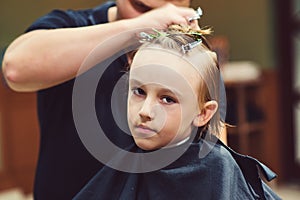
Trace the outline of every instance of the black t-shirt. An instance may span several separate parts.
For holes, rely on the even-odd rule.
[[[58,85],[38,92],[38,114],[40,126],[40,150],[36,174],[34,192],[34,198],[38,200],[63,200],[72,199],[97,171],[104,166],[97,160],[86,150],[79,137],[74,124],[72,112],[72,92],[74,83],[74,79]],[[59,10],[55,10],[40,18],[27,29],[27,32],[38,29],[51,29],[73,27],[80,27],[104,23],[108,23],[107,14],[108,8],[116,4],[113,2],[108,2],[92,9],[75,11],[71,10],[63,11]],[[105,86],[103,87],[98,86],[95,98],[97,102],[96,107],[97,116],[102,119],[102,123],[108,126],[109,134],[110,139],[114,139],[114,134],[119,134],[120,130],[112,121],[111,112],[109,108],[111,91],[113,86],[123,73],[123,68],[126,64],[126,59],[120,58],[111,64],[111,65],[105,72],[104,76]],[[118,137],[117,141],[119,146],[127,146],[127,144],[132,142],[131,138],[127,135],[123,137]]]

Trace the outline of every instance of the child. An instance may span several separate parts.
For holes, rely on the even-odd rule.
[[[100,170],[74,199],[139,199],[143,200],[154,199],[229,199],[280,199],[259,178],[258,167],[268,181],[272,180],[276,175],[266,167],[255,159],[235,153],[216,138],[224,125],[222,113],[220,91],[220,74],[216,54],[210,50],[203,35],[209,33],[209,30],[191,30],[187,27],[172,25],[167,31],[151,34],[143,33],[145,43],[137,51],[132,61],[129,74],[129,86],[127,116],[129,128],[136,145],[128,147],[128,152],[138,153],[146,156],[131,162],[126,162],[127,156],[119,157],[120,166],[129,164],[136,172],[128,172],[117,169],[113,169],[107,166]],[[170,163],[165,164],[165,160],[168,156],[174,158]],[[156,170],[140,170],[152,167]],[[150,155],[164,155],[157,157],[153,156],[148,159]],[[204,149],[209,150],[203,154]],[[162,154],[154,154],[159,151]]]

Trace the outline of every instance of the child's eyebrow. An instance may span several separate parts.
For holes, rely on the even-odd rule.
[[[161,91],[166,93],[170,93],[174,94],[177,98],[181,97],[185,97],[184,96],[178,89],[174,87],[174,88],[167,87],[162,84],[157,83],[153,82],[152,83],[150,82],[143,83],[142,81],[135,79],[131,78],[133,79],[129,79],[130,84],[137,86],[139,86],[139,87],[144,85],[151,84],[156,84],[162,86],[161,89]]]
[[[162,88],[161,91],[163,93],[173,94],[177,97],[182,97],[181,93],[178,91],[172,90],[168,88]]]

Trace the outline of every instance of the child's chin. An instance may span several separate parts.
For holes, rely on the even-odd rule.
[[[160,146],[154,144],[150,144],[152,143],[148,141],[135,140],[136,145],[140,148],[144,150],[151,151],[151,150],[155,150],[160,148]]]

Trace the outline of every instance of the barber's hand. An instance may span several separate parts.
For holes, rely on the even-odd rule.
[[[198,23],[197,19],[190,22],[187,20],[191,17],[195,16],[196,12],[194,9],[190,8],[182,7],[178,7],[170,3],[167,3],[167,4],[159,8],[157,8],[146,13],[138,17],[133,19],[135,24],[140,28],[154,28],[159,30],[161,29],[165,29],[170,25],[174,24],[187,25],[194,29],[199,29]]]

